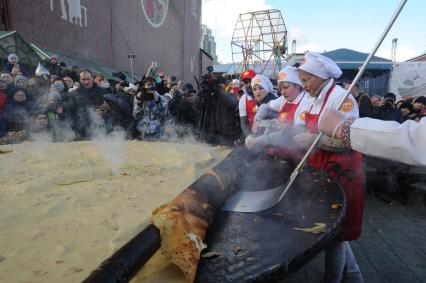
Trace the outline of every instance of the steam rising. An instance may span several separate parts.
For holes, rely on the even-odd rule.
[[[97,147],[101,152],[107,161],[112,171],[112,175],[117,175],[120,171],[121,166],[125,160],[125,132],[121,129],[118,128],[113,131],[107,135],[101,133],[97,133],[92,141],[97,145]]]

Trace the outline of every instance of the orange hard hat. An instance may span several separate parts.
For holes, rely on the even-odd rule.
[[[256,74],[254,70],[250,69],[247,70],[243,72],[242,71],[241,78],[242,80],[246,79],[250,79],[256,76]]]

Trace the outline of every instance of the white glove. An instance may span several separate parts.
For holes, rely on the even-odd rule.
[[[281,130],[285,129],[287,125],[286,124],[281,122],[277,119],[269,119],[267,120],[255,121],[253,126],[252,131],[256,135],[259,128],[259,127],[265,129],[265,133],[274,132],[278,131],[276,130]]]
[[[253,148],[256,142],[255,138],[251,135],[250,135],[246,137],[245,141],[245,145],[250,151]]]
[[[316,134],[305,133],[301,133],[294,136],[293,140],[296,145],[302,148],[307,148],[312,145],[312,144],[318,135]]]

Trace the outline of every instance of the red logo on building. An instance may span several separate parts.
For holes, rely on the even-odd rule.
[[[160,27],[163,23],[167,15],[169,0],[141,0],[141,3],[144,14],[146,18],[151,25],[156,28]]]

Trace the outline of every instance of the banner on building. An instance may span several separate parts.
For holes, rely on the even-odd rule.
[[[390,91],[394,93],[398,98],[402,97],[419,96],[426,96],[426,62],[403,62],[394,64],[393,69],[391,73],[390,84]]]

